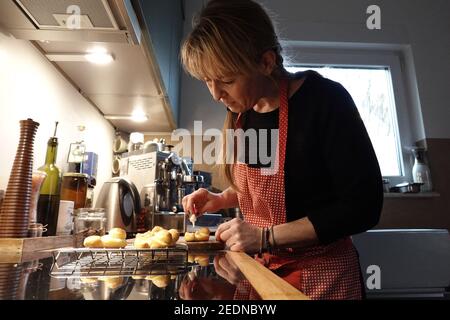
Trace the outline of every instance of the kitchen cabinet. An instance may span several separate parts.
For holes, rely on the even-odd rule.
[[[168,98],[173,118],[177,126],[179,117],[181,66],[179,57],[180,45],[182,37],[184,14],[183,0],[153,1],[138,0],[133,4],[139,6],[141,18],[145,24],[145,29],[147,29],[153,51],[156,58],[160,76],[164,85],[163,92]]]
[[[92,26],[85,26],[79,29],[63,28],[64,22],[54,20],[54,14],[61,13],[61,1],[46,1],[39,6],[30,1],[22,2],[27,5],[22,9],[12,1],[0,1],[0,25],[17,39],[29,41],[38,49],[75,88],[114,128],[125,133],[136,132],[170,132],[178,126],[178,118],[180,83],[180,65],[178,56],[183,24],[183,9],[181,0],[159,1],[123,0],[89,0],[78,4],[82,13],[90,19]],[[106,52],[112,56],[110,63],[101,66],[87,61],[85,54],[94,50]],[[133,116],[136,112],[147,115],[147,120],[139,122],[133,121]]]

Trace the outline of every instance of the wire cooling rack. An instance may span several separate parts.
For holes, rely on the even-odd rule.
[[[168,274],[173,275],[187,272],[188,262],[188,253],[187,246],[183,244],[178,244],[174,247],[155,249],[137,249],[133,247],[128,247],[120,249],[90,248],[64,248],[54,252],[54,261],[51,272],[51,276],[57,278],[84,277],[121,276],[138,276],[159,275]]]

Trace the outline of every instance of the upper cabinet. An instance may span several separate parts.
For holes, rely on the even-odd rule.
[[[178,126],[179,110],[179,105],[181,74],[181,68],[179,56],[183,28],[184,12],[184,4],[182,0],[151,1],[145,0],[136,0],[133,3],[139,13],[138,17],[143,23],[144,35],[149,37],[144,40],[149,41],[150,50],[154,52],[157,63],[157,73],[161,78],[164,85],[163,94],[167,96],[173,118]]]
[[[88,101],[118,130],[128,132],[170,132],[178,126],[180,82],[180,71],[179,52],[183,22],[183,4],[181,0],[77,0],[40,1],[30,0],[0,0],[0,32],[12,34],[16,38],[31,41],[35,46]],[[107,53],[109,57],[109,64],[97,64],[88,57],[93,51]],[[135,113],[147,116],[136,122]],[[74,22],[80,22],[74,28]]]

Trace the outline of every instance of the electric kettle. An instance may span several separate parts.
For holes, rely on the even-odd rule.
[[[137,217],[141,212],[140,196],[134,184],[127,179],[120,177],[109,179],[104,183],[98,197],[95,208],[105,208],[106,226],[106,232],[113,228],[121,228],[132,234],[137,232]]]

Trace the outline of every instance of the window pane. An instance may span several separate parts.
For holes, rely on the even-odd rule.
[[[398,176],[402,175],[401,156],[400,144],[391,77],[390,72],[388,68],[368,68],[327,66],[325,67],[311,66],[289,66],[285,68],[291,72],[310,70],[315,70],[325,77],[342,84],[351,95],[356,105],[367,130],[375,150],[383,176]]]

